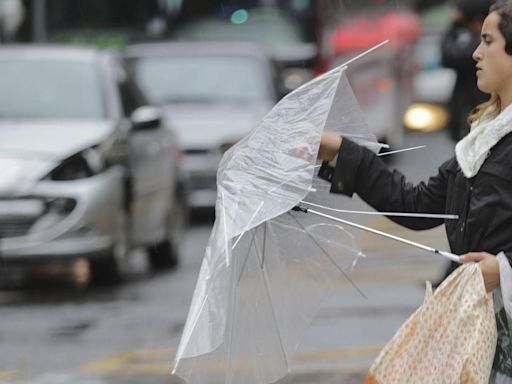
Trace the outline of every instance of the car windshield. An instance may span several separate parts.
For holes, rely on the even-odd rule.
[[[105,118],[105,113],[100,82],[96,67],[91,63],[84,63],[73,61],[10,59],[8,60],[0,60],[0,118],[26,119],[52,118],[61,119],[65,118],[92,119]]]
[[[267,99],[269,95],[266,89],[267,80],[264,72],[258,63],[248,58],[224,56],[210,56],[195,55],[191,56],[167,57],[150,57],[137,60],[135,64],[135,73],[138,83],[152,103],[161,105],[177,103],[253,103]]]
[[[302,33],[299,27],[293,19],[289,18],[279,10],[262,8],[263,9],[252,9],[239,21],[235,21],[223,18],[207,18],[190,23],[177,30],[175,34],[175,39],[179,41],[245,41],[274,46],[278,47],[303,43],[307,41],[306,37]]]

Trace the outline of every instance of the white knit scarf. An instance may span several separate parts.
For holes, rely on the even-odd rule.
[[[495,145],[506,135],[512,131],[512,104],[504,110],[494,119],[489,118],[487,113],[478,120],[472,124],[470,133],[457,143],[455,150],[457,161],[464,175],[468,178],[474,177],[478,172],[483,163],[487,157],[490,150]]]

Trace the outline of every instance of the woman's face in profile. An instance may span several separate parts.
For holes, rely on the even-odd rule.
[[[483,24],[481,34],[481,40],[480,44],[473,54],[473,57],[476,62],[477,85],[482,92],[489,93],[494,93],[501,95],[507,90],[512,93],[512,56],[506,53],[505,49],[506,43],[505,39],[498,28],[500,17],[497,12],[493,12],[488,15]]]

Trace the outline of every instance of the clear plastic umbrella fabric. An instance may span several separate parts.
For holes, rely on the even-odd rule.
[[[338,132],[376,151],[380,148],[374,136],[367,131],[360,109],[346,76],[344,67],[339,67],[306,84],[285,97],[269,112],[257,128],[223,155],[217,176],[218,194],[216,204],[216,220],[206,250],[187,320],[176,356],[174,373],[190,384],[244,383],[257,384],[272,383],[286,375],[293,355],[303,334],[321,305],[321,299],[340,276],[346,276],[360,255],[356,239],[340,226],[329,224],[290,210],[305,198],[315,202],[315,189],[327,191],[329,186],[315,178],[317,157],[321,134],[325,130]]]

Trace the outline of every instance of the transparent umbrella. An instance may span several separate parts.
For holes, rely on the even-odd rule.
[[[305,330],[318,310],[323,297],[341,275],[350,280],[348,274],[361,254],[355,237],[341,226],[322,222],[316,217],[292,210],[306,198],[314,202],[319,190],[328,190],[329,185],[315,177],[316,161],[321,134],[325,130],[335,131],[378,152],[380,146],[374,136],[368,132],[359,107],[345,74],[346,66],[341,66],[310,82],[288,95],[273,108],[257,128],[224,155],[217,174],[218,194],[216,205],[216,220],[206,250],[183,335],[177,352],[174,372],[190,384],[259,384],[272,383],[286,375],[293,355]]]

